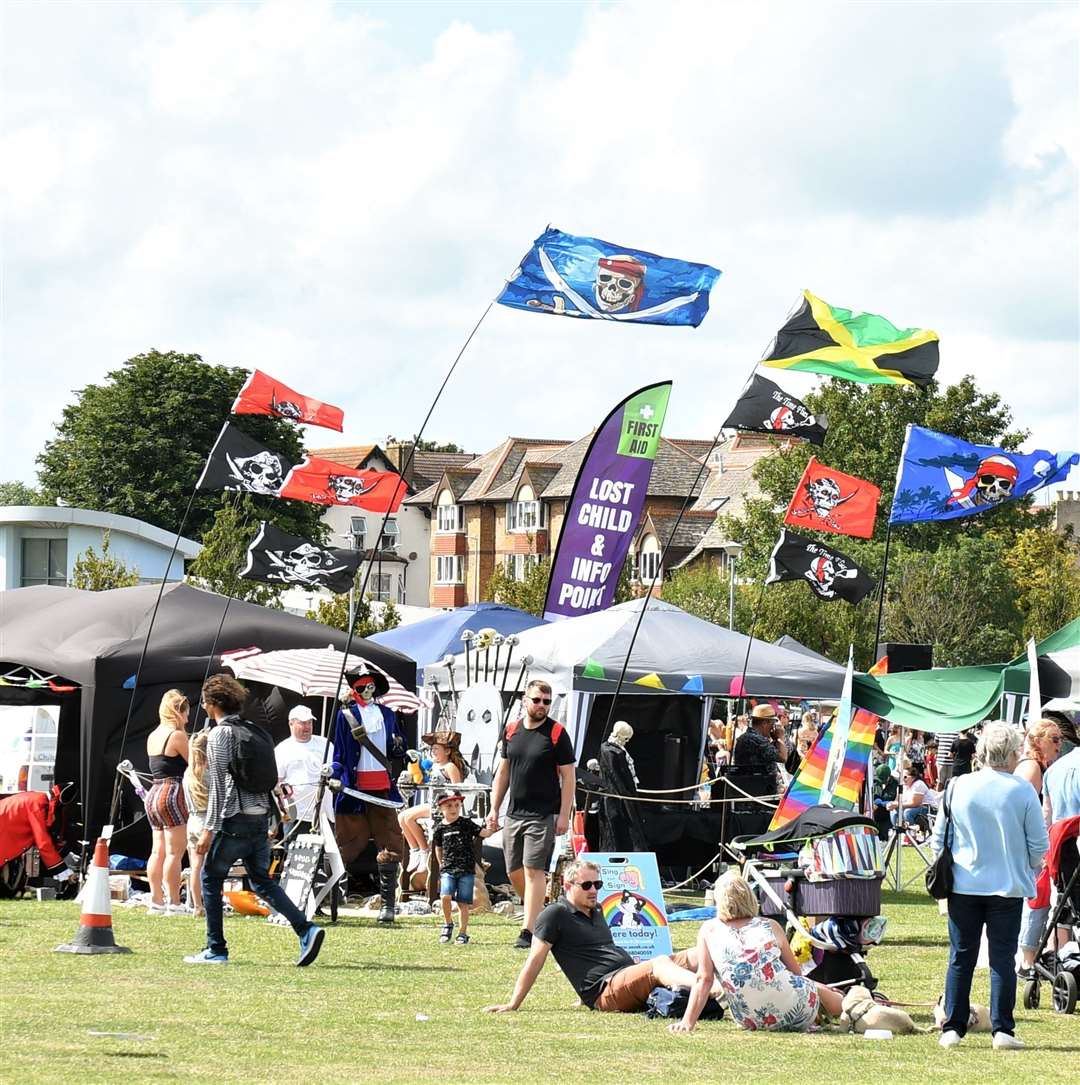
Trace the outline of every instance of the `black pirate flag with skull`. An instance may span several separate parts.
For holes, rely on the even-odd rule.
[[[804,580],[818,597],[827,601],[843,599],[855,605],[875,589],[875,580],[861,570],[850,557],[813,540],[781,529],[779,539],[771,554],[769,570],[765,583]]]
[[[220,490],[243,491],[274,497],[279,497],[286,478],[293,465],[283,454],[271,451],[228,421],[222,429],[197,483],[197,490]]]
[[[302,538],[285,533],[265,520],[260,526],[259,532],[248,548],[246,565],[239,575],[243,578],[274,584],[282,584],[315,590],[324,589],[336,593],[349,592],[363,557],[363,551],[320,547]]]
[[[800,400],[790,395],[772,381],[755,374],[738,400],[723,427],[782,436],[791,436],[804,439],[816,446],[823,446],[827,428],[827,420],[824,415],[815,416]]]

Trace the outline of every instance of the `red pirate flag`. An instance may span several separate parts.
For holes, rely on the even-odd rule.
[[[361,471],[318,457],[306,456],[304,460],[290,471],[280,492],[279,497],[326,505],[347,505],[363,508],[373,512],[397,512],[407,488],[405,482],[397,472]]]
[[[232,407],[232,413],[266,415],[281,417],[295,422],[320,426],[342,432],[344,412],[339,408],[300,394],[280,382],[256,369],[242,387]]]
[[[783,522],[792,527],[803,529],[808,528],[866,538],[873,535],[880,490],[871,483],[821,464],[812,457],[792,498]]]

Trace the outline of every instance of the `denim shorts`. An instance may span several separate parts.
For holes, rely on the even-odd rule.
[[[464,874],[442,873],[440,877],[440,896],[447,896],[459,903],[469,905],[473,904],[475,874]]]

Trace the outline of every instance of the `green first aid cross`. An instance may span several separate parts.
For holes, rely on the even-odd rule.
[[[621,455],[654,460],[668,404],[671,388],[669,383],[650,388],[628,400],[624,409],[617,452]]]

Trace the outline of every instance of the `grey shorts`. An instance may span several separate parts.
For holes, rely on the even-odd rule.
[[[524,820],[509,817],[505,819],[502,832],[503,848],[508,873],[523,867],[547,871],[553,855],[555,843],[555,824],[557,818],[553,815],[548,817]]]

